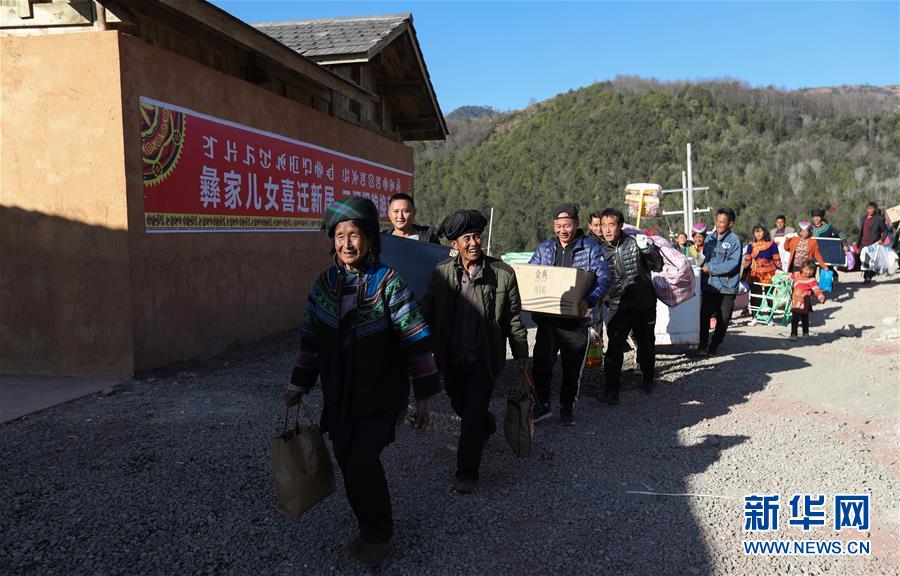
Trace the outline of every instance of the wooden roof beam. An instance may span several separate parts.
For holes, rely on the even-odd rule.
[[[427,89],[423,80],[394,80],[378,82],[377,87],[378,94],[385,96],[425,94]]]
[[[418,118],[411,118],[399,119],[393,123],[398,132],[413,132],[439,130],[442,128],[439,122],[433,117],[420,117]]]

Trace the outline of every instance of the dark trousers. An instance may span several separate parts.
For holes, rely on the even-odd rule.
[[[791,335],[795,337],[798,333],[798,327],[802,322],[803,335],[809,335],[809,314],[793,311],[791,323]]]
[[[550,387],[553,369],[558,352],[561,359],[563,376],[560,394],[560,404],[564,407],[571,407],[577,399],[579,389],[581,374],[589,343],[588,326],[582,326],[579,320],[562,319],[562,320],[542,320],[538,322],[535,346],[533,350],[533,373],[536,397],[542,404],[550,404]]]
[[[494,382],[489,373],[485,359],[481,359],[473,363],[449,366],[445,374],[446,389],[455,413],[462,419],[457,454],[457,478],[464,480],[477,480],[482,454],[484,439],[492,433],[496,425],[489,413],[489,408],[494,386]]]
[[[349,503],[358,521],[361,537],[369,543],[377,544],[389,542],[393,534],[393,525],[391,501],[384,469],[380,460],[380,456],[383,450],[394,438],[394,429],[397,417],[397,411],[391,410],[370,415],[356,416],[352,419],[353,428],[348,441],[336,441],[332,435],[334,453],[343,475],[345,488]]]
[[[625,342],[629,333],[633,331],[635,343],[637,347],[637,360],[643,374],[644,382],[652,382],[655,372],[655,333],[656,311],[655,306],[650,308],[617,310],[611,315],[607,324],[607,334],[608,342],[606,354],[604,358],[604,372],[605,390],[614,394],[619,393]]]
[[[709,321],[714,316],[718,318],[711,345],[716,348],[722,343],[732,316],[734,305],[735,295],[704,291],[702,295],[700,321],[700,346],[705,347],[709,341]]]

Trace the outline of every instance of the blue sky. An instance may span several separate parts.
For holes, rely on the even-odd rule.
[[[900,1],[882,2],[468,2],[316,2],[252,0],[213,0],[215,4],[247,22],[368,15],[412,12],[416,30],[443,112],[468,104],[487,105],[504,110],[526,107],[532,99],[540,101],[571,89],[623,75],[635,75],[663,80],[697,80],[729,77],[747,82],[753,86],[774,86],[786,89],[847,84],[900,85]]]

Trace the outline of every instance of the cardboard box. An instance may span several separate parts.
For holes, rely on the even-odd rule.
[[[578,304],[592,287],[596,276],[591,272],[579,269],[567,267],[543,266],[524,264],[511,264],[516,274],[523,310],[571,317],[576,317]]]
[[[900,205],[898,205],[887,209],[885,212],[892,224],[900,221]]]

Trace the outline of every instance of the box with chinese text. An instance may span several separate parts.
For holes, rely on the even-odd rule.
[[[595,275],[591,272],[575,268],[524,264],[511,264],[516,274],[523,310],[528,311],[572,317],[578,316],[578,304],[591,288],[595,280]]]

